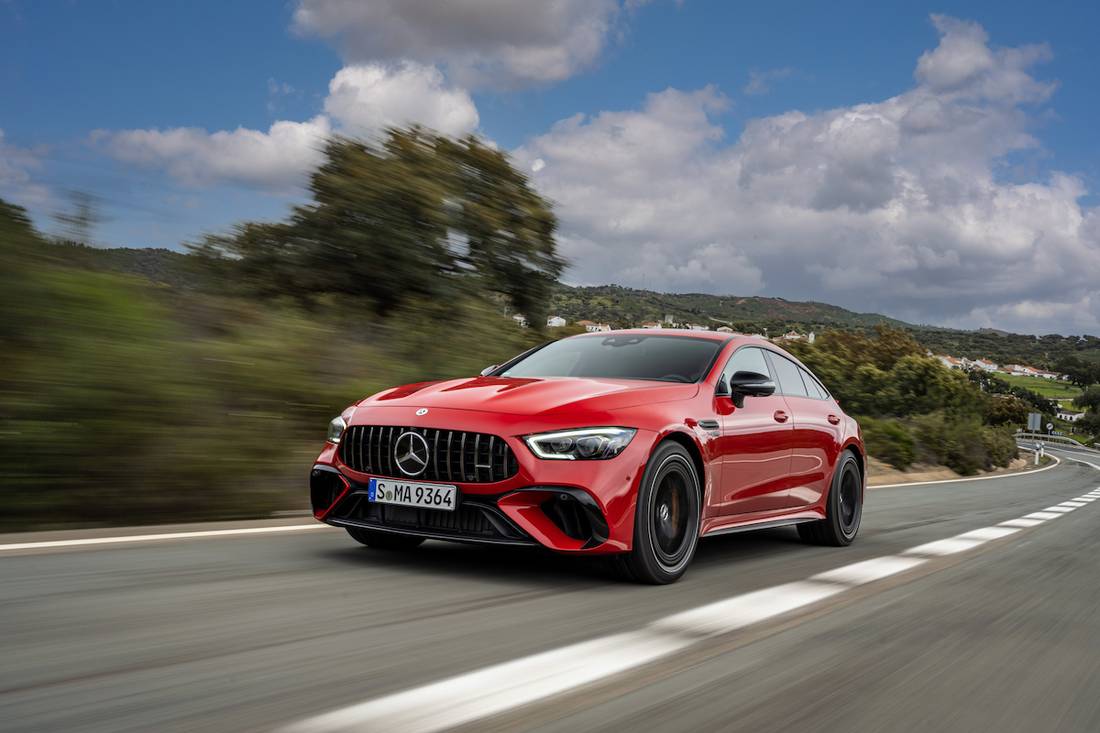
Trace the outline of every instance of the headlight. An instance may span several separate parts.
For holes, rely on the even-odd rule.
[[[570,430],[525,436],[524,441],[536,456],[543,459],[572,460],[602,460],[615,457],[625,449],[637,431],[631,428],[609,427]]]
[[[329,423],[328,430],[327,441],[336,444],[339,443],[342,435],[347,426],[346,422],[343,417],[336,417]]]

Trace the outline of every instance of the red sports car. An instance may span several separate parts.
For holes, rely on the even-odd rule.
[[[629,330],[576,336],[548,343],[471,378],[411,384],[384,391],[352,405],[330,424],[328,441],[311,473],[311,499],[316,519],[345,528],[354,539],[376,548],[413,548],[427,538],[504,545],[534,545],[565,553],[611,554],[626,575],[651,584],[678,580],[691,561],[700,536],[794,524],[803,539],[838,546],[851,544],[860,525],[865,484],[865,455],[859,428],[808,369],[785,351],[760,338],[697,331]]]

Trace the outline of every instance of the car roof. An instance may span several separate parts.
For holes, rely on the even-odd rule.
[[[682,329],[650,328],[639,328],[637,329],[618,329],[610,331],[601,331],[574,335],[568,338],[605,337],[612,335],[670,336],[675,337],[704,339],[723,342],[736,338],[741,335],[718,332]],[[749,340],[759,340],[749,337],[744,337]]]

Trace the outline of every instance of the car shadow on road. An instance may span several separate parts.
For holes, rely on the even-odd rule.
[[[419,574],[451,579],[464,577],[475,580],[533,585],[560,586],[563,578],[580,584],[605,585],[612,574],[606,563],[589,558],[563,556],[536,548],[480,546],[434,541],[429,541],[416,549],[407,551],[390,551],[352,545],[348,547],[324,552],[328,559],[354,566],[363,566],[409,574]]]
[[[474,580],[560,587],[563,580],[575,585],[606,586],[608,582],[629,582],[620,576],[609,557],[577,557],[558,554],[536,548],[496,547],[429,541],[414,550],[406,551],[379,550],[355,545],[324,551],[327,559],[349,565],[450,579],[465,577]],[[800,541],[792,529],[775,529],[706,538],[700,542],[691,568],[695,573],[760,558],[778,558],[808,551],[810,547]]]

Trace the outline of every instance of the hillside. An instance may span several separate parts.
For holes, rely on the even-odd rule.
[[[773,332],[788,326],[798,325],[810,328],[868,328],[880,324],[908,327],[906,323],[878,314],[857,313],[826,303],[790,301],[781,298],[725,296],[699,293],[669,294],[612,285],[584,287],[560,286],[554,296],[552,311],[570,320],[584,318],[612,323],[635,324],[647,321],[658,321],[670,314],[677,322],[692,322],[711,326],[728,325],[741,328],[751,326],[759,330],[766,328]]]
[[[744,297],[698,293],[662,293],[612,285],[577,287],[558,284],[548,311],[572,321],[587,319],[622,326],[631,326],[672,316],[675,320],[717,327],[726,324],[739,331],[779,334],[787,331],[866,330],[882,324],[905,329],[930,351],[970,358],[987,358],[1000,363],[1020,363],[1050,368],[1069,355],[1100,363],[1100,338],[1095,336],[1023,335],[993,329],[963,330],[914,325],[876,313],[857,313],[831,304],[755,296]],[[55,256],[86,268],[137,275],[164,284],[187,287],[199,278],[193,256],[164,249],[93,248],[66,244],[56,245]]]

